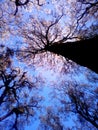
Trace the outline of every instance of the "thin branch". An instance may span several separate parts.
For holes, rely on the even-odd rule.
[[[15,0],[16,9],[14,15],[16,15],[18,11],[18,7],[21,6],[27,5],[29,1],[30,0],[25,0],[25,2],[21,2],[20,0]]]
[[[84,12],[83,12],[79,18],[78,17],[77,23],[79,23],[79,22],[84,16],[85,15],[86,15],[91,8],[98,5],[98,1],[94,3],[86,3],[91,5],[87,7],[86,8]],[[84,4],[86,4],[85,2]]]
[[[11,111],[5,115],[1,117],[0,116],[0,121],[2,121],[7,118],[14,113],[12,112],[14,111]]]

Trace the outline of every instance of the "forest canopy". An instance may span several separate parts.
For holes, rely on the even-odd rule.
[[[98,37],[98,0],[40,0],[1,0],[0,3],[0,110],[0,129],[10,130],[26,130],[30,129],[35,128],[35,130],[39,129],[48,130],[65,130],[78,129],[83,130],[90,129],[97,130],[98,126],[98,65],[97,61]]]

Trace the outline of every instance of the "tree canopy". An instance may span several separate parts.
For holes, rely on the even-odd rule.
[[[36,129],[50,130],[79,129],[83,130],[90,129],[97,130],[98,126],[98,65],[97,61],[98,39],[98,0],[65,0],[7,0],[1,0],[0,3],[0,110],[0,129],[10,130],[25,130],[28,125],[34,125],[34,120],[38,120]],[[65,123],[69,120],[72,124]]]

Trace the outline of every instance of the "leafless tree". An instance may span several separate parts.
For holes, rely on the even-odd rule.
[[[72,0],[64,2],[64,0],[58,1],[52,0],[52,6],[56,8],[50,11],[50,8],[46,9],[42,5],[39,0],[33,1],[33,4],[29,5],[32,1],[26,0],[23,1],[19,0],[10,1],[5,0],[4,2],[0,3],[0,23],[1,27],[0,30],[1,42],[3,38],[5,44],[5,38],[7,41],[9,37],[18,35],[22,39],[22,43],[21,47],[17,50],[15,45],[17,53],[18,58],[23,57],[23,59],[29,60],[29,64],[32,59],[36,59],[40,56],[37,63],[42,62],[42,57],[45,61],[45,56],[49,57],[51,61],[55,59],[49,55],[53,53],[59,55],[60,55],[66,58],[66,62],[72,65],[74,64],[73,61],[83,66],[85,66],[98,73],[96,58],[98,47],[97,43],[98,43],[98,0],[92,0],[89,2],[88,0],[82,1],[84,0],[78,0],[74,1]],[[33,84],[29,82],[28,78],[26,76],[26,72],[21,72],[21,69],[16,69],[11,66],[11,56],[13,56],[13,50],[7,47],[7,50],[0,54],[0,81],[1,85],[0,90],[1,90],[0,101],[1,106],[4,113],[0,115],[0,119],[1,123],[7,119],[11,120],[10,117],[14,117],[14,122],[11,127],[17,130],[18,128],[17,123],[22,119],[27,119],[28,115],[33,115],[33,111],[32,109],[38,105],[38,101],[33,96],[27,103],[25,99],[30,95],[24,91],[26,90],[30,91],[33,86]],[[81,91],[74,91],[69,91],[69,95],[75,107],[76,112],[93,125],[97,128],[98,127],[97,120],[98,117],[96,116],[97,106],[94,106],[94,111],[87,101],[86,103],[84,95],[81,96]],[[60,123],[59,118],[52,113],[51,115],[48,111],[46,119],[45,124],[49,123],[50,127],[57,128],[54,123],[54,121],[61,130],[62,126]],[[27,13],[28,17],[24,18],[25,10],[23,12],[19,11],[20,7],[24,7],[25,6],[32,6],[33,11],[31,13]],[[53,119],[53,125],[51,122],[51,116]],[[35,15],[36,11],[40,14]],[[35,7],[34,1],[37,5],[37,7]],[[42,17],[41,11],[44,12]],[[50,3],[45,3],[47,6]],[[23,92],[23,95],[19,94]],[[86,111],[90,109],[90,112]],[[13,11],[15,12],[13,16]],[[21,99],[23,100],[21,104]],[[5,108],[7,110],[5,113]],[[93,56],[93,58],[90,57]],[[2,46],[3,49],[3,45]]]
[[[2,51],[0,53],[0,107],[2,111],[0,113],[0,127],[2,127],[3,128],[7,120],[8,120],[9,123],[6,124],[7,128],[9,125],[9,129],[13,129],[18,130],[19,128],[19,124],[24,124],[30,120],[30,117],[33,117],[35,113],[34,108],[38,108],[38,103],[41,99],[42,98],[37,98],[34,96],[33,95],[33,88],[35,88],[35,84],[30,81],[29,82],[27,75],[26,77],[26,72],[21,72],[21,69],[12,67],[12,63],[11,58],[13,54],[13,52],[11,49],[7,48],[8,49],[4,49],[3,50],[4,46],[1,47]],[[32,90],[32,95],[30,95],[30,93]],[[12,119],[13,117],[13,122],[12,122],[11,118]],[[28,102],[27,100],[28,98]]]
[[[87,94],[86,92],[81,91],[81,88],[79,92],[79,88],[77,89],[76,87],[74,88],[69,89],[69,90],[68,94],[72,102],[71,101],[72,105],[72,111],[75,113],[79,114],[80,117],[85,120],[92,124],[97,130],[98,126],[98,102],[96,98],[97,98],[97,93],[98,95],[97,91],[93,94],[95,95],[91,94]],[[91,96],[92,95],[94,96]]]
[[[60,15],[56,14],[53,16],[52,20],[48,21],[44,19],[36,18],[36,19],[32,16],[31,15],[30,22],[28,22],[28,26],[31,28],[25,27],[23,25],[22,29],[21,34],[25,40],[25,41],[27,44],[26,48],[25,48],[21,50],[21,55],[22,53],[26,59],[26,57],[30,57],[34,58],[36,54],[44,53],[49,51],[59,55],[61,55],[68,59],[73,61],[79,64],[80,65],[87,67],[92,70],[98,73],[96,59],[96,53],[98,48],[97,44],[98,40],[98,33],[97,16],[96,12],[98,7],[98,2],[96,1],[97,2],[92,1],[91,3],[89,2],[76,1],[74,4],[74,12],[72,15],[68,14],[68,17],[71,17],[69,18],[74,20],[72,22],[70,19],[69,23],[64,23],[64,20],[67,14],[65,14],[64,7],[61,11],[60,9],[61,13]],[[90,21],[90,17],[93,18],[93,22],[91,24],[87,25]],[[67,25],[67,26],[68,27],[62,26],[62,24]],[[91,10],[93,10],[93,14],[92,16]],[[94,53],[90,53],[92,52],[93,49],[94,51]],[[94,58],[88,58],[92,56]],[[70,7],[71,5],[73,3],[70,3]],[[76,7],[77,5],[77,9]],[[93,43],[94,41],[94,45]]]

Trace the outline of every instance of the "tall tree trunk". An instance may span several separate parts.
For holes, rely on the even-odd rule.
[[[48,51],[55,53],[59,55],[65,56],[64,57],[69,59],[72,60],[78,64],[82,66],[84,66],[88,68],[97,73],[98,73],[98,36],[96,36],[92,38],[79,41],[71,42],[61,43],[59,44],[57,43],[50,46],[49,45]]]

